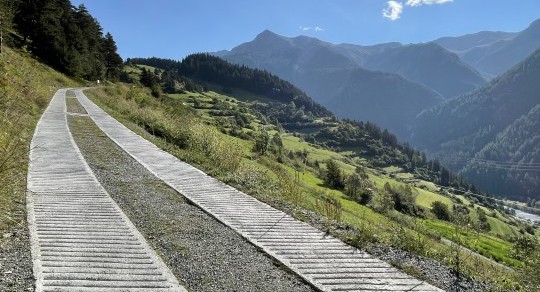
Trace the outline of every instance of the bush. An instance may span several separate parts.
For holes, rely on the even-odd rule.
[[[538,239],[526,235],[518,237],[513,247],[513,257],[524,262],[524,265],[518,269],[518,274],[516,278],[519,279],[525,291],[537,291],[540,287],[540,243]]]
[[[384,188],[391,196],[394,204],[393,208],[399,212],[410,215],[422,218],[426,216],[424,209],[416,205],[415,201],[415,197],[413,193],[412,188],[408,185],[404,186],[400,186],[396,188],[391,187],[387,182],[384,187]]]
[[[257,135],[255,139],[255,143],[253,147],[253,152],[254,152],[260,155],[264,155],[267,152],[270,140],[270,138],[267,132],[263,129]]]
[[[442,202],[438,201],[434,201],[431,205],[431,211],[439,220],[450,221],[451,218],[449,210],[447,205]]]
[[[377,192],[373,198],[372,202],[371,203],[371,207],[375,210],[380,213],[387,213],[393,209],[394,207],[394,202],[390,193],[384,189],[382,189]]]
[[[477,228],[482,231],[488,232],[491,230],[491,226],[488,221],[485,211],[482,208],[478,207],[477,208],[477,212],[479,221],[478,224]]]
[[[362,205],[366,205],[372,201],[373,195],[373,191],[374,187],[372,183],[368,180],[368,176],[362,168],[357,168],[355,172],[348,177],[345,181],[345,194]]]
[[[243,155],[241,146],[223,138],[221,133],[216,128],[205,125],[201,122],[192,124],[189,130],[189,140],[188,144],[191,149],[203,152],[205,154],[210,158],[221,172],[235,172],[241,164]]]
[[[326,170],[324,171],[322,176],[323,180],[328,187],[340,190],[344,188],[345,185],[343,173],[338,164],[332,159],[328,159],[326,162]]]

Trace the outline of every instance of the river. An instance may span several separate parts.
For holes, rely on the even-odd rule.
[[[515,216],[519,218],[526,219],[530,220],[534,222],[540,222],[540,216],[522,211],[517,209],[512,209],[515,210]]]

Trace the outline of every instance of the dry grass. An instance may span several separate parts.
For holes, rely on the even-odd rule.
[[[25,195],[29,145],[37,122],[42,112],[45,108],[56,90],[61,87],[74,86],[75,82],[34,60],[26,54],[17,52],[6,47],[0,56],[0,235],[9,233],[11,228],[18,225],[26,224]]]

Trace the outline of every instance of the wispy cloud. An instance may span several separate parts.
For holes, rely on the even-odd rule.
[[[382,10],[382,13],[383,17],[387,18],[393,21],[399,19],[403,11],[403,5],[401,2],[390,0],[392,1],[387,1],[387,7]],[[411,1],[413,0],[408,0]]]
[[[323,31],[325,30],[321,27],[320,26],[310,27],[299,26],[299,29],[303,31],[309,31],[314,30],[312,31],[319,32]]]
[[[409,6],[419,6],[424,5],[441,4],[453,2],[453,0],[407,0],[406,5]]]

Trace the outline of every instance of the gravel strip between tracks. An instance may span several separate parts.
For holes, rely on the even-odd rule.
[[[256,291],[260,292],[293,291],[316,291],[291,272],[285,270],[281,265],[244,240],[241,236],[189,203],[175,191],[159,180],[122,150],[100,131],[90,118],[72,116],[67,119],[74,137],[81,151],[100,182],[173,272],[181,283],[190,291]]]

